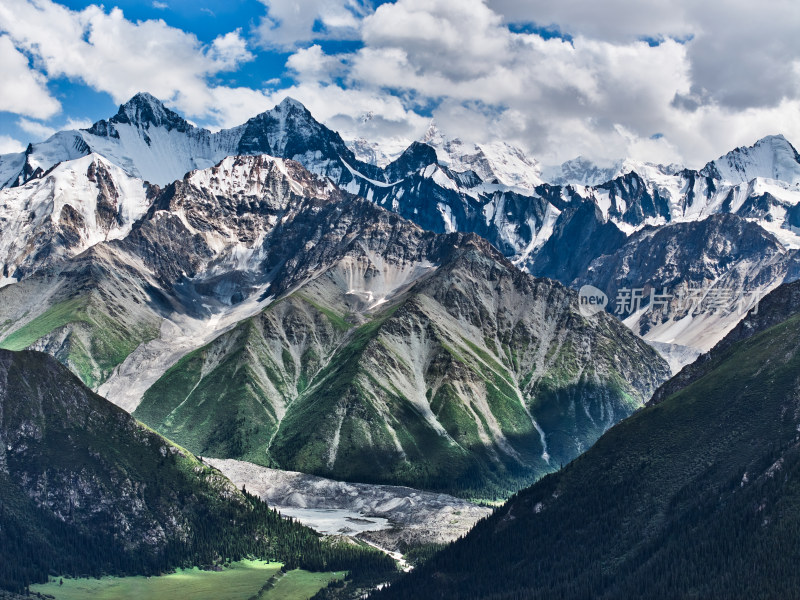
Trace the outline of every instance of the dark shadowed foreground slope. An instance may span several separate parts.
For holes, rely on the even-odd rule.
[[[271,558],[310,568],[363,569],[391,567],[391,561],[381,554],[325,547],[311,530],[281,518],[261,501],[236,489],[224,476],[138,422],[122,410],[88,390],[75,376],[52,358],[41,353],[0,351],[0,589],[22,590],[27,584],[46,580],[48,575],[150,574],[185,565],[209,564],[250,555]]]
[[[611,429],[585,455],[516,496],[465,538],[377,597],[382,598],[791,598],[800,596],[800,572],[795,568],[800,554],[800,358],[800,304],[797,286],[783,286],[709,355],[683,376],[683,385],[668,384],[659,400]]]

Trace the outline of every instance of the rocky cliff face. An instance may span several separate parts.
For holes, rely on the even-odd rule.
[[[322,200],[337,192],[298,166],[254,156],[247,164],[231,159],[222,162],[218,171],[202,172],[170,186],[152,199],[135,224],[124,221],[129,230],[123,239],[98,242],[73,259],[55,235],[51,241],[49,259],[33,261],[31,274],[18,283],[0,290],[6,300],[2,308],[5,347],[14,350],[32,347],[50,352],[71,367],[88,384],[96,388],[140,345],[165,336],[174,340],[176,330],[190,336],[206,330],[215,333],[208,320],[216,315],[216,324],[224,316],[242,309],[248,316],[257,310],[258,298],[270,281],[270,275],[260,269],[265,237],[290,206],[299,206],[315,196]],[[239,305],[248,297],[256,306]],[[214,187],[213,180],[227,188],[223,191]]]
[[[193,126],[148,94],[139,94],[120,107],[118,114],[83,131],[62,132],[22,153],[0,157],[0,179],[6,187],[37,178],[57,164],[94,152],[125,169],[129,174],[162,186],[182,177],[188,170],[208,168],[226,156],[268,154],[298,161],[311,171],[356,194],[375,201],[430,230],[475,232],[490,240],[508,257],[525,266],[549,237],[564,206],[590,200],[600,209],[603,221],[609,221],[628,234],[645,225],[659,225],[682,220],[698,220],[721,211],[756,219],[786,244],[798,244],[793,232],[800,166],[797,152],[783,136],[769,136],[747,148],[739,148],[696,171],[676,166],[623,161],[605,170],[580,159],[563,164],[560,172],[549,172],[550,185],[543,183],[540,166],[517,149],[501,143],[470,145],[448,138],[434,129],[419,142],[412,143],[396,160],[382,168],[359,160],[337,133],[317,122],[304,106],[291,98],[237,127],[215,133]]]

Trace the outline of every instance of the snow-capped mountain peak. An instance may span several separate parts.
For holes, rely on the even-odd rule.
[[[782,135],[770,135],[759,140],[751,146],[737,148],[705,166],[701,173],[733,183],[746,183],[758,177],[783,181],[792,185],[800,184],[800,155],[788,140]]]
[[[98,242],[122,238],[128,234],[136,221],[143,216],[149,207],[148,188],[141,180],[131,177],[123,170],[98,154],[89,154],[74,160],[62,162],[46,175],[18,187],[0,190],[0,222],[3,226],[3,234],[0,238],[0,264],[2,268],[2,282],[7,283],[19,279],[26,270],[38,267],[44,262],[61,257],[75,256]]]
[[[439,164],[457,172],[474,171],[484,182],[531,189],[542,183],[541,169],[536,161],[526,156],[523,150],[505,142],[495,142],[476,144],[465,143],[460,138],[450,138],[438,128],[435,122],[431,124],[420,142],[435,148]]]
[[[107,120],[100,120],[87,129],[59,132],[44,142],[32,145],[27,152],[0,156],[0,187],[19,185],[44,173],[55,165],[93,152],[105,157],[135,177],[162,186],[181,178],[189,171],[211,167],[227,156],[267,154],[290,158],[316,159],[320,164],[317,170],[327,175],[336,175],[344,169],[336,164],[340,156],[351,158],[352,154],[338,135],[317,122],[301,102],[288,97],[275,107],[249,120],[243,125],[214,133],[191,124],[150,94],[141,92],[119,107],[117,114]]]
[[[377,142],[370,141],[362,137],[358,138],[344,140],[348,147],[359,161],[383,168],[387,166],[399,157],[409,145],[408,139],[400,139],[394,138]]]
[[[306,108],[304,104],[292,97],[286,96],[272,111],[282,111],[297,110],[301,111],[310,115],[310,111]]]
[[[621,176],[634,172],[641,176],[646,180],[652,176],[658,178],[665,176],[674,176],[685,168],[682,164],[670,164],[666,165],[629,159],[618,160],[606,165],[599,164],[584,156],[578,156],[559,165],[545,167],[543,171],[545,180],[552,185],[598,186]]]
[[[194,127],[175,112],[169,109],[158,99],[148,93],[138,93],[130,100],[121,106],[117,114],[111,121],[117,123],[126,123],[162,127],[168,130],[175,129],[182,131],[188,131]]]
[[[617,161],[608,166],[602,166],[583,156],[578,156],[559,165],[544,167],[543,172],[545,180],[552,185],[570,185],[593,186],[599,185],[613,179],[621,173],[624,161]]]
[[[261,113],[246,123],[250,123],[256,121],[277,123],[277,130],[284,133],[290,129],[308,134],[317,133],[321,125],[314,118],[311,113],[302,103],[291,97],[286,97],[277,105],[271,109]]]
[[[289,197],[284,193],[267,193],[267,189],[270,185],[274,186],[276,181],[299,196],[306,195],[326,199],[334,193],[334,186],[327,180],[313,176],[297,162],[264,155],[255,156],[228,156],[212,168],[193,171],[187,174],[184,181],[198,189],[209,191],[215,194],[233,197],[247,196],[271,198],[272,196]]]
[[[528,189],[532,189],[543,183],[541,175],[541,168],[537,161],[527,156],[522,149],[505,142],[492,142],[487,144],[482,144],[478,146],[490,165],[493,173],[501,184]]]
[[[447,141],[443,133],[439,129],[435,123],[431,122],[426,132],[419,141],[435,147],[442,147]]]

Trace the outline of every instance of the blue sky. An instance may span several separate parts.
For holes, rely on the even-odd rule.
[[[114,114],[118,105],[138,91],[149,91],[195,123],[215,129],[238,124],[291,94],[346,138],[366,137],[392,152],[423,135],[433,120],[448,136],[479,142],[501,140],[516,144],[538,160],[551,164],[581,155],[603,162],[625,157],[660,162],[683,162],[693,166],[768,134],[782,133],[792,141],[800,140],[800,47],[795,40],[800,24],[800,3],[784,0],[712,0],[701,4],[687,0],[630,1],[542,0],[232,0],[177,0],[88,2],[41,0],[3,0],[0,10],[0,153],[18,149],[61,128],[83,126]]]
[[[219,34],[239,29],[250,31],[255,28],[260,17],[266,13],[266,7],[256,0],[208,0],[200,3],[189,0],[174,0],[159,2],[144,2],[133,0],[123,0],[106,4],[107,7],[119,7],[127,19],[133,21],[162,20],[171,27],[193,33],[201,43],[210,44]],[[42,123],[51,128],[59,128],[69,119],[83,123],[92,122],[112,115],[116,112],[118,105],[107,92],[99,91],[72,78],[58,77],[49,79],[48,86],[62,105],[63,111],[50,119],[41,119]],[[237,71],[219,74],[220,81],[258,88],[266,81],[278,78],[285,84],[289,83],[284,67],[291,50],[274,50],[267,52],[258,52],[252,61],[244,63]],[[21,140],[35,141],[36,136],[18,126],[19,117],[16,113],[0,110],[0,131]],[[98,2],[67,1],[59,4],[78,12]]]

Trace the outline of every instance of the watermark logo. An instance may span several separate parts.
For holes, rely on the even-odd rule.
[[[673,293],[664,288],[659,292],[651,285],[648,293],[644,287],[620,288],[617,293],[615,314],[623,318],[634,313],[654,311],[660,309],[666,313],[674,312],[692,315],[724,313],[728,314],[736,312],[741,316],[751,309],[757,314],[762,294],[760,290],[749,291],[717,287],[712,285],[698,287],[690,286]]]
[[[763,291],[723,288],[712,284],[696,287],[691,285],[682,287],[673,293],[664,287],[659,290],[653,285],[638,287],[621,287],[617,292],[613,314],[623,319],[633,315],[658,311],[666,316],[671,313],[674,315],[697,316],[701,314],[730,314],[736,311],[740,316],[751,310],[757,315]],[[603,291],[591,285],[585,285],[580,288],[578,295],[578,306],[580,314],[587,318],[607,309],[609,298]]]
[[[580,288],[578,296],[580,314],[587,318],[605,310],[608,303],[608,296],[602,290],[590,285],[585,285]]]

